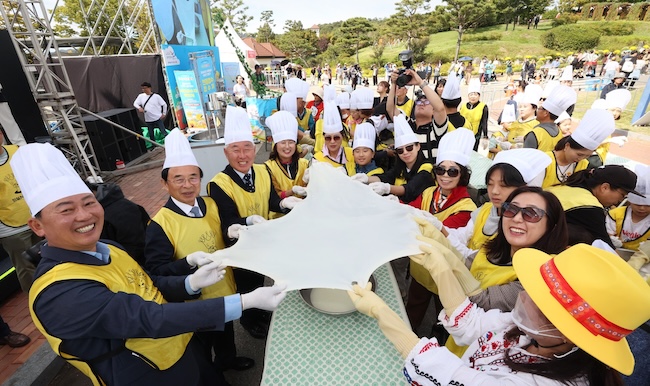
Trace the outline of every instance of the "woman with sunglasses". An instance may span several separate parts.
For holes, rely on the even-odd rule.
[[[320,148],[316,147],[314,157],[318,162],[325,162],[335,167],[341,167],[345,169],[347,175],[352,176],[356,173],[356,167],[353,152],[351,148],[343,145],[343,140],[347,143],[348,139],[347,135],[342,123],[340,113],[336,104],[333,100],[326,100],[324,108],[322,122],[323,137],[324,143]]]
[[[650,287],[633,269],[615,255],[588,245],[577,245],[555,256],[530,248],[519,251],[513,259],[513,270],[520,279],[525,292],[518,294],[514,311],[505,313],[498,310],[485,310],[467,298],[464,287],[455,279],[452,268],[443,254],[444,248],[431,239],[418,236],[425,244],[419,246],[424,253],[410,258],[429,267],[440,288],[448,289],[443,299],[444,311],[439,314],[440,323],[459,341],[470,346],[461,359],[442,348],[435,338],[419,338],[393,310],[367,286],[354,285],[349,295],[358,311],[378,320],[378,326],[404,359],[403,373],[408,384],[428,385],[512,385],[543,386],[580,385],[623,386],[620,372],[629,376],[635,368],[635,361],[626,337],[650,318]],[[585,308],[593,312],[580,312]]]
[[[427,188],[434,185],[434,180],[431,173],[432,165],[426,162],[420,148],[419,141],[403,114],[394,117],[395,144],[395,151],[398,156],[393,167],[385,173],[369,177],[358,176],[354,178],[369,185],[376,194],[383,195],[391,194],[398,197],[401,202],[419,208],[421,204],[421,194]],[[356,178],[363,177],[363,179]]]
[[[576,172],[587,169],[589,163],[587,158],[595,151],[604,140],[612,134],[615,129],[615,123],[611,113],[605,110],[592,109],[587,111],[574,132],[560,140],[553,151],[546,153],[552,158],[552,163],[547,167],[544,180],[542,186],[544,188],[560,184],[566,182],[567,178]]]

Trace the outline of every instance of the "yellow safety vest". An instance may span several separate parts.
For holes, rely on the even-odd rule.
[[[608,214],[616,223],[616,235],[620,236],[622,231],[623,226],[626,216],[628,215],[627,206],[622,206],[609,211]],[[641,234],[639,238],[625,242],[623,242],[622,248],[638,251],[640,243],[644,242],[650,238],[650,227],[645,232]],[[631,213],[628,214],[631,216]]]
[[[554,150],[555,146],[562,138],[562,133],[559,129],[557,136],[551,136],[547,130],[542,127],[538,126],[531,131],[535,134],[538,144],[537,149],[546,152]]]
[[[309,109],[305,109],[305,113],[302,119],[296,117],[298,124],[300,130],[304,132],[309,132],[309,120],[311,117],[311,110]]]
[[[559,185],[547,188],[545,190],[554,194],[560,202],[565,212],[575,209],[595,207],[604,208],[598,200],[589,190],[582,188]]]
[[[474,223],[474,228],[472,236],[468,243],[467,247],[472,250],[478,250],[489,240],[495,236],[493,235],[487,235],[482,231],[492,210],[493,206],[492,202],[488,202],[481,206]]]
[[[556,155],[554,151],[550,151],[545,153],[551,158],[552,162],[547,167],[545,171],[545,175],[544,179],[542,183],[542,188],[545,188],[561,184],[560,176],[558,175],[557,164],[557,160]],[[587,169],[589,163],[587,159],[585,159],[578,162],[573,173],[568,173],[566,177],[567,177],[576,172]]]
[[[413,109],[414,104],[414,100],[409,99],[402,105],[397,105],[396,103],[396,108],[403,112],[406,116],[407,117],[411,117],[411,113]]]
[[[345,154],[346,162],[347,163],[343,164],[339,163],[326,156],[320,151],[316,151],[314,155],[314,159],[321,162],[325,162],[335,167],[344,167],[348,176],[353,176],[356,172],[356,165],[354,161],[353,150],[348,147],[344,147],[343,150]]]
[[[470,127],[465,127],[473,131],[475,135],[478,134],[478,131],[483,114],[483,110],[486,105],[480,101],[473,109],[469,109],[466,102],[462,104],[459,112],[466,120],[466,125],[470,125]]]
[[[14,153],[18,150],[18,146],[14,145],[6,145],[2,146],[8,155],[7,162],[0,166],[0,222],[9,227],[17,228],[25,226],[31,215],[20,188],[15,178],[9,162]]]
[[[184,258],[193,252],[200,251],[211,253],[225,248],[221,231],[221,225],[217,205],[211,197],[203,197],[206,207],[205,217],[197,218],[181,215],[165,207],[161,208],[153,219],[162,228],[174,249],[173,259],[178,260]],[[236,286],[231,266],[227,267],[225,278],[213,285],[202,289],[200,299],[218,298],[236,293]]]
[[[87,266],[81,264],[66,262],[57,265],[34,281],[29,294],[30,312],[35,325],[48,341],[55,353],[67,361],[89,377],[95,386],[105,385],[104,381],[94,374],[88,363],[82,358],[76,357],[61,351],[62,338],[51,335],[44,327],[33,308],[34,303],[42,291],[55,283],[70,280],[83,280],[99,282],[115,293],[122,292],[136,295],[147,301],[163,304],[167,303],[162,294],[155,286],[148,274],[124,251],[111,245],[107,245],[110,251],[110,261],[107,265]],[[194,333],[186,333],[166,338],[129,338],[125,340],[126,348],[144,358],[151,366],[160,370],[165,370],[171,367],[182,357],[191,338]]]
[[[610,147],[611,143],[601,143],[595,151],[595,152],[599,157],[600,158],[603,165],[605,164],[605,160],[608,154]],[[608,139],[612,137],[610,136],[609,135]]]
[[[407,182],[405,177],[404,176],[405,172],[402,172],[399,177],[395,178],[394,186],[402,186],[406,184]],[[418,173],[424,171],[428,171],[426,172],[432,173],[433,169],[433,165],[430,163],[424,163],[418,168]]]
[[[266,219],[270,219],[269,199],[272,187],[270,175],[265,165],[259,165],[255,164],[251,167],[254,170],[255,178],[254,182],[255,192],[249,192],[243,189],[224,172],[219,173],[209,182],[213,182],[221,188],[234,202],[237,207],[240,217],[245,218],[252,215],[259,215]],[[210,194],[209,189],[210,184],[208,184],[208,194]]]
[[[286,169],[280,165],[279,160],[268,160],[264,163],[270,170],[272,182],[275,191],[279,194],[283,191],[291,190],[293,186],[306,186],[302,179],[305,171],[309,167],[309,162],[301,157],[298,161],[297,172],[294,179],[290,178]],[[272,219],[277,219],[285,215],[282,213],[271,212],[270,217]]]
[[[379,167],[375,169],[365,174],[367,174],[367,176],[372,176],[377,175],[385,173],[384,172],[383,168],[379,168]]]
[[[509,130],[508,137],[508,141],[514,144],[515,142],[515,138],[525,136],[529,132],[533,130],[540,123],[534,118],[523,122],[517,121],[512,124]]]

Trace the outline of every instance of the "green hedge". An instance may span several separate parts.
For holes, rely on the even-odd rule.
[[[552,29],[542,36],[542,43],[544,47],[552,50],[565,51],[569,50],[578,51],[591,49],[598,45],[600,33],[594,29],[589,29],[576,25],[564,25]]]
[[[552,27],[556,27],[562,25],[572,24],[576,24],[580,18],[576,15],[572,14],[561,14],[559,18],[554,18],[552,22]]]
[[[635,30],[635,26],[630,23],[622,22],[606,22],[598,24],[594,28],[598,30],[603,36],[619,36],[632,35]]]
[[[499,32],[487,32],[485,33],[481,33],[473,34],[469,33],[463,34],[462,41],[466,42],[477,41],[494,41],[501,40],[503,34]]]

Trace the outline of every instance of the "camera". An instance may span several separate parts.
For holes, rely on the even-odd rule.
[[[396,83],[399,87],[403,87],[407,84],[412,80],[412,76],[405,73],[406,69],[413,69],[412,65],[413,57],[413,50],[405,50],[398,53],[398,58],[402,63],[405,68],[399,69],[399,75],[396,81]]]

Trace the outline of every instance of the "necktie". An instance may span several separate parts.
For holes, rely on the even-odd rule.
[[[195,206],[191,208],[190,212],[193,216],[194,217],[202,217],[201,214],[199,207]]]
[[[244,181],[245,185],[251,189],[253,188],[253,184],[251,178],[251,174],[249,173],[247,174],[245,174],[243,178],[243,183]]]

